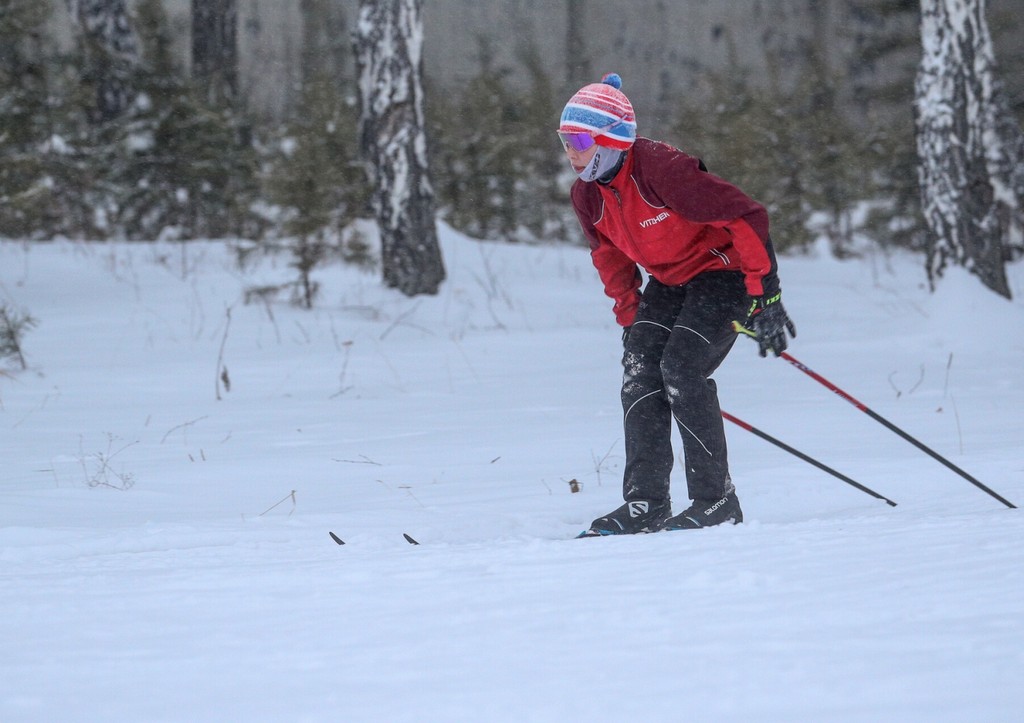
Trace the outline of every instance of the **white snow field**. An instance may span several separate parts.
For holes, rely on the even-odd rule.
[[[890,506],[730,424],[730,463],[747,521],[737,527],[574,541],[591,520],[621,504],[620,335],[585,248],[480,244],[441,226],[449,279],[437,297],[409,299],[382,288],[377,276],[339,265],[318,272],[323,294],[312,312],[281,302],[244,304],[245,289],[295,277],[284,258],[241,272],[228,244],[0,243],[0,300],[39,319],[22,339],[29,370],[6,367],[0,389],[0,721],[516,721],[629,720],[728,721],[1021,721],[1024,700],[1024,518],[782,360],[759,358],[754,344],[741,338],[717,376],[723,409],[898,503]],[[1015,504],[1024,501],[1024,264],[1010,268],[1015,301],[1001,299],[955,268],[930,294],[919,258],[874,255],[845,263],[819,254],[780,259],[784,301],[800,332],[790,350],[794,356]],[[674,484],[676,510],[688,504],[681,475]]]

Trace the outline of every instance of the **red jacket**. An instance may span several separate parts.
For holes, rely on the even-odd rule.
[[[777,265],[769,236],[769,223],[766,209],[731,184],[707,172],[700,160],[661,142],[639,137],[628,153],[620,170],[609,184],[577,180],[571,188],[572,203],[592,250],[592,257],[609,297],[613,298],[617,322],[626,327],[633,322],[639,300],[640,276],[637,265],[664,285],[682,285],[704,271],[742,271],[749,294],[757,296],[778,291]]]

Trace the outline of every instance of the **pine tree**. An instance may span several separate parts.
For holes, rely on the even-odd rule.
[[[791,94],[784,94],[786,117],[795,127],[796,144],[795,150],[801,159],[805,208],[823,213],[826,220],[823,230],[830,242],[833,254],[840,258],[852,253],[854,228],[852,215],[855,204],[870,193],[870,174],[864,163],[865,153],[863,138],[850,124],[840,99],[842,78],[831,68],[825,28],[827,10],[821,4],[811,3],[809,7],[814,33],[805,43],[796,85]]]
[[[44,26],[50,11],[47,3],[34,0],[11,0],[0,15],[0,101],[0,236],[27,236],[31,231],[33,223],[49,195],[44,164],[37,151],[38,146],[48,137],[51,131],[48,115],[48,89],[47,64],[42,61]]]
[[[922,0],[922,34],[923,53],[916,83],[917,146],[920,159],[919,176],[925,218],[929,229],[927,269],[933,284],[950,262],[968,268],[989,288],[1008,299],[1011,295],[1005,268],[1014,238],[1019,243],[1024,227],[1024,135],[1010,111],[997,76],[994,54],[985,16],[985,0]]]
[[[136,12],[143,53],[133,81],[139,94],[119,122],[108,124],[98,133],[97,148],[105,166],[103,173],[115,197],[111,219],[118,235],[140,240],[164,237],[186,239],[254,234],[260,226],[251,208],[257,194],[257,158],[246,122],[231,106],[211,108],[202,105],[173,55],[168,22],[160,0],[140,0]]]
[[[385,284],[409,296],[436,293],[446,275],[437,236],[434,209],[434,193],[430,183],[424,119],[421,58],[423,39],[421,0],[361,0],[355,44],[358,65],[361,105],[360,124],[360,146],[368,163],[373,191],[373,207],[380,231],[382,244],[381,255]]]
[[[566,12],[565,25],[566,29],[565,46],[565,53],[567,81],[563,88],[565,92],[571,94],[582,84],[589,81],[594,75],[587,42],[586,25],[579,20],[586,16],[587,9],[585,0],[566,0]]]
[[[232,106],[238,98],[238,66],[237,11],[236,0],[192,0],[191,8],[192,20],[191,32],[192,42],[192,78],[206,107]]]
[[[537,49],[529,45],[520,52],[520,60],[526,71],[527,86],[519,92],[519,105],[521,109],[521,123],[516,135],[518,155],[516,165],[524,170],[514,181],[514,201],[520,229],[525,229],[527,240],[579,238],[582,243],[578,222],[572,209],[568,194],[573,174],[553,130],[557,121],[557,111],[563,101],[556,91],[556,85]]]
[[[19,368],[23,370],[28,369],[22,346],[23,337],[26,332],[37,325],[38,321],[26,313],[17,310],[3,301],[0,305],[0,359],[9,358],[17,362]]]
[[[327,258],[333,256],[364,265],[371,263],[368,251],[358,238],[345,238],[345,228],[366,210],[368,202],[365,174],[351,143],[352,132],[358,121],[351,94],[346,92],[345,68],[338,62],[341,57],[335,46],[346,37],[343,17],[335,16],[327,0],[302,0],[304,32],[302,74],[297,100],[274,144],[275,151],[269,156],[265,182],[267,198],[280,209],[283,221],[275,231],[285,237],[284,242],[292,256],[292,265],[299,273],[295,297],[305,308],[311,308],[318,288],[311,276],[312,271]]]
[[[735,47],[731,45],[730,60],[724,71],[707,73],[710,101],[685,100],[673,132],[684,140],[683,148],[702,158],[712,172],[732,182],[767,208],[771,221],[773,243],[778,250],[807,248],[820,234],[827,238],[835,255],[842,257],[854,253],[854,209],[858,202],[872,199],[875,194],[875,170],[870,161],[873,140],[852,125],[842,99],[842,73],[830,67],[821,30],[801,48],[801,61],[795,64],[766,49],[765,80],[752,82],[749,71],[738,62]],[[818,8],[814,16],[820,25],[825,23]]]
[[[118,117],[127,109],[135,93],[131,80],[138,57],[137,43],[129,18],[125,0],[67,0],[70,16],[75,25],[83,59],[82,79],[85,86],[93,89],[95,100],[89,112],[90,121],[98,124],[110,121]]]
[[[434,175],[439,197],[444,203],[446,220],[459,230],[478,238],[510,238],[514,236],[517,220],[515,205],[512,201],[517,177],[526,176],[516,157],[521,150],[522,116],[518,101],[507,81],[508,70],[494,68],[489,42],[480,38],[480,72],[472,78],[454,95],[439,92],[430,100],[431,129]]]
[[[85,117],[76,111],[80,62],[58,53],[46,26],[53,10],[49,0],[9,0],[0,14],[0,178],[0,234],[28,238],[50,238],[57,235],[72,237],[91,235],[98,215],[96,209],[104,205],[94,195],[95,184],[80,140],[89,133],[80,120]],[[95,99],[90,97],[84,101],[91,108]]]
[[[803,143],[798,127],[799,117],[793,95],[787,96],[778,80],[771,80],[766,84],[755,84],[749,80],[747,71],[734,60],[723,73],[709,73],[710,99],[694,107],[684,98],[673,134],[685,140],[681,145],[683,149],[703,160],[711,172],[733,183],[765,206],[771,219],[773,241],[778,251],[807,247],[813,240],[809,225],[812,208],[808,199],[810,182]]]
[[[524,78],[512,79],[510,69],[496,67],[491,44],[484,38],[479,38],[479,72],[459,89],[443,93],[432,93],[428,102],[433,176],[444,218],[454,227],[474,237],[514,241],[565,238],[579,230],[566,194],[572,179],[566,178],[567,167],[556,138],[553,111],[558,105],[552,81],[537,51],[528,46],[520,51],[520,63],[526,72]]]
[[[847,71],[848,106],[857,117],[858,136],[864,139],[860,159],[872,172],[868,180],[865,197],[871,204],[864,230],[880,245],[901,247],[924,251],[926,228],[921,210],[913,116],[914,77],[920,54],[920,0],[848,0],[847,36],[855,51],[848,56]]]

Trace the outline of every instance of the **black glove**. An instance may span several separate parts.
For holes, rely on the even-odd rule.
[[[795,338],[796,334],[795,324],[789,318],[781,302],[781,292],[769,297],[763,296],[751,297],[751,302],[746,320],[742,325],[734,322],[736,331],[752,336],[758,343],[761,357],[766,357],[769,350],[777,357],[786,350],[788,344],[785,331]]]
[[[623,326],[622,341],[624,347],[628,341],[632,327],[631,326]]]

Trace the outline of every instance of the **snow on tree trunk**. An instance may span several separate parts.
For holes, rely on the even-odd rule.
[[[135,97],[130,77],[138,61],[138,45],[128,17],[125,0],[66,0],[70,15],[82,45],[85,61],[82,72],[84,81],[95,88],[95,105],[90,113],[90,120],[97,124],[119,117]]]
[[[1011,295],[1004,267],[1014,245],[1019,245],[1024,217],[1024,137],[1010,114],[1008,102],[996,75],[994,52],[985,16],[986,0],[921,0],[923,54],[916,80],[915,103],[919,177],[924,214],[929,230],[927,265],[930,280],[934,283],[949,262],[966,267],[994,291],[1007,298]]]
[[[383,276],[385,284],[409,296],[435,293],[446,276],[436,232],[433,189],[430,183],[427,157],[421,69],[423,34],[419,0],[362,0],[355,40],[361,101],[360,141],[373,187],[373,207],[381,233]]]
[[[238,83],[237,16],[236,0],[192,0],[192,78],[196,81],[207,104],[214,107],[233,104],[237,97]]]

